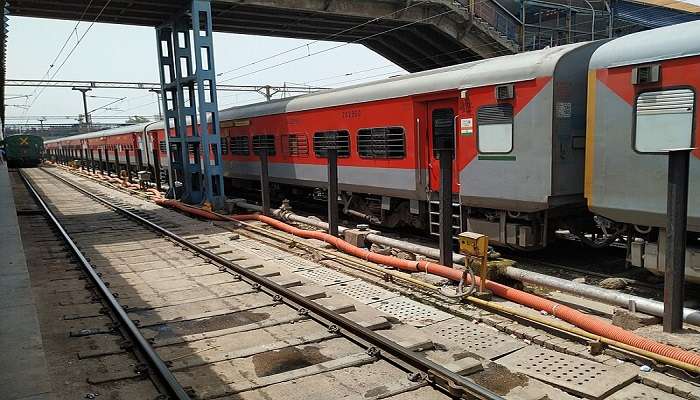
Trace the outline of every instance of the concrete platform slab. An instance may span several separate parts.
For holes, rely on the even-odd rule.
[[[319,268],[320,265],[312,261],[296,256],[289,256],[288,256],[267,261],[265,265],[270,264],[277,266],[286,268],[292,272],[296,272],[301,270]]]
[[[389,291],[367,282],[358,280],[349,282],[336,284],[329,287],[354,299],[364,304],[369,304],[398,297],[398,293]]]
[[[264,260],[270,260],[287,257],[288,253],[272,246],[267,245],[258,241],[250,240],[237,240],[233,241],[230,241],[229,246],[233,247],[258,257]]]
[[[462,319],[458,318],[453,318],[421,329],[425,333],[434,338],[435,342],[446,342],[460,347],[469,352],[486,359],[494,359],[513,352],[527,346],[524,342],[513,338],[498,331],[493,328]]]
[[[530,346],[502,358],[496,361],[513,372],[518,372],[559,387],[571,393],[590,399],[602,399],[607,395],[627,385],[638,377],[638,369],[634,367],[613,367],[571,356],[536,346]]]
[[[310,269],[297,271],[296,274],[316,283],[324,286],[328,286],[346,282],[354,281],[357,278],[326,268],[318,268],[316,269]]]
[[[608,400],[681,400],[683,397],[676,396],[655,388],[652,388],[641,384],[633,383],[628,386],[614,393],[605,399]]]
[[[0,239],[0,354],[4,354],[0,361],[0,391],[3,399],[12,400],[49,398],[51,389],[38,319],[21,238],[12,189],[7,167],[4,165],[0,167]]]
[[[425,305],[413,300],[401,297],[399,297],[371,304],[376,308],[390,315],[407,324],[420,327],[429,325],[452,318],[454,317],[450,314],[439,310],[433,307]]]

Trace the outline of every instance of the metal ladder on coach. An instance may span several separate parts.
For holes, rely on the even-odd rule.
[[[439,237],[440,227],[440,210],[439,193],[435,192],[429,192],[429,228],[430,234]],[[457,240],[459,234],[462,230],[462,221],[461,204],[453,198],[452,209],[452,225],[453,239]]]

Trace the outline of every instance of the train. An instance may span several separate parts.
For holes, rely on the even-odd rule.
[[[21,134],[17,135],[11,135],[6,137],[3,142],[4,149],[5,149],[8,166],[13,168],[18,167],[36,167],[42,163],[44,151],[44,141],[42,137],[34,135],[28,135]]]
[[[386,227],[409,227],[433,234],[439,234],[439,160],[435,149],[447,146],[453,150],[453,231],[473,231],[487,234],[492,244],[524,251],[541,249],[550,245],[557,231],[568,231],[590,246],[604,246],[623,236],[627,239],[629,262],[657,273],[663,272],[667,161],[666,149],[695,146],[699,135],[695,92],[700,86],[700,20],[636,33],[614,39],[572,44],[482,60],[279,100],[230,108],[220,112],[221,152],[227,194],[235,195],[256,185],[260,178],[259,150],[267,149],[273,193],[323,200],[325,183],[328,145],[337,148],[342,211]],[[150,123],[47,141],[47,152],[54,157],[96,153],[122,165],[131,153],[130,164],[142,163],[156,172],[168,164],[163,123]],[[700,149],[690,157],[687,278],[700,281]]]

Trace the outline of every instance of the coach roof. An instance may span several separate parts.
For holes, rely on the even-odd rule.
[[[416,73],[335,89],[327,90],[291,98],[230,108],[222,111],[221,120],[244,118],[300,111],[380,100],[448,90],[463,89],[528,80],[543,76],[551,76],[558,61],[563,55],[572,50],[587,44],[577,43],[552,48],[493,58]]]
[[[589,69],[608,68],[659,61],[669,59],[700,55],[700,20],[681,24],[634,33],[610,41],[598,48],[591,58]]]
[[[380,100],[448,90],[463,89],[528,80],[544,76],[551,76],[560,58],[570,51],[586,45],[588,43],[578,43],[511,55],[498,57],[385,79],[341,88],[322,91],[284,99],[229,108],[220,112],[220,121],[307,110]],[[163,122],[135,125],[50,140],[45,143],[51,143],[63,140],[72,140],[89,139],[142,131],[149,124],[149,130],[164,129]]]
[[[159,129],[163,129],[163,123],[159,122],[155,123],[151,122],[152,123],[146,123],[119,127],[110,129],[87,133],[69,136],[61,138],[48,140],[44,142],[47,144],[69,140],[76,140],[91,139],[137,132],[142,132],[147,125],[151,125],[149,130]]]

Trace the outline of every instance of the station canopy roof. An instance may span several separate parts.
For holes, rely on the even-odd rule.
[[[678,0],[674,1],[662,0],[633,0],[632,2],[643,4],[655,7],[669,8],[675,10],[690,13],[696,14],[700,14],[700,0]]]
[[[317,8],[325,2],[321,0],[310,0],[307,8],[292,8],[296,2],[252,0],[211,0],[213,25],[214,31],[231,33],[360,43],[373,50],[410,72],[421,71],[483,58],[458,40],[430,24],[421,23],[407,24],[412,20],[402,20],[399,14],[394,18],[376,18],[371,14],[360,14],[357,6],[351,11],[336,10],[332,12]],[[0,4],[6,3],[11,15],[44,18],[91,21],[97,22],[155,27],[167,22],[189,5],[190,1],[178,0],[0,0]],[[406,2],[402,0],[385,0],[376,4],[390,5],[393,10],[406,7]]]

